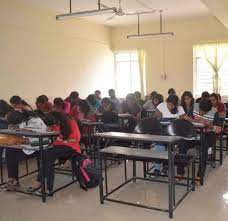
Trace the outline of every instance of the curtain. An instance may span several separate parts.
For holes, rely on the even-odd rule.
[[[140,50],[139,48],[138,53],[139,69],[140,77],[141,93],[143,98],[146,94],[146,54],[145,50],[141,49]]]
[[[219,93],[221,89],[221,83],[222,79],[220,77],[219,72],[225,61],[226,60],[228,59],[228,44],[222,43],[220,44],[207,44],[199,45],[195,46],[195,55],[197,58],[201,58],[206,60],[211,67],[213,71],[213,90],[215,93]]]

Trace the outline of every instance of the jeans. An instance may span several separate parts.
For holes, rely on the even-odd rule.
[[[160,144],[156,144],[155,146],[155,150],[160,151],[165,151],[166,149],[165,145]],[[155,163],[155,170],[161,171],[162,164],[160,163]]]

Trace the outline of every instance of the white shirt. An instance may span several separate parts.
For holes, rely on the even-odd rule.
[[[183,115],[185,114],[185,112],[182,106],[178,106],[178,112],[176,114],[172,114],[169,110],[167,106],[167,103],[165,102],[162,103],[157,106],[157,108],[162,114],[162,118],[178,118]]]
[[[42,119],[38,117],[32,117],[28,122],[24,122],[19,125],[19,128],[22,129],[27,129],[32,131],[41,132],[47,132],[47,127],[44,123]],[[24,150],[22,151],[28,155],[30,155],[36,151],[30,150]],[[29,138],[29,142],[31,143],[40,141],[37,139],[39,138]],[[30,145],[26,145],[27,148],[31,147]]]

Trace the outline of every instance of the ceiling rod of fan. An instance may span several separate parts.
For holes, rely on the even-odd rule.
[[[64,14],[58,15],[56,16],[56,20],[60,20],[70,18],[76,17],[75,18],[90,16],[96,15],[111,14],[118,12],[116,7],[109,7],[101,3],[101,0],[99,0],[97,1],[98,7],[98,9],[85,11],[74,12],[73,14],[72,9],[72,0],[69,0],[69,12],[68,14]]]
[[[176,34],[173,32],[163,32],[163,18],[162,13],[163,11],[161,10],[159,11],[160,15],[160,32],[158,33],[147,33],[141,34],[140,31],[140,13],[137,13],[138,22],[137,25],[138,29],[137,27],[137,34],[133,35],[129,35],[128,34],[127,39],[134,38],[146,37],[151,36],[163,36],[168,35],[173,36]]]

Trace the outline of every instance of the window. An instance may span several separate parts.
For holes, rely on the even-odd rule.
[[[114,54],[115,58],[115,78],[116,94],[120,97],[124,97],[129,93],[142,90],[141,89],[140,78],[140,74],[138,56],[138,52],[136,51],[131,51],[127,52],[118,52]]]
[[[196,97],[200,96],[203,91],[207,91],[211,93],[213,92],[220,93],[223,97],[228,96],[228,44],[212,44],[198,45],[194,46],[194,63],[195,67],[194,82],[194,93]]]

